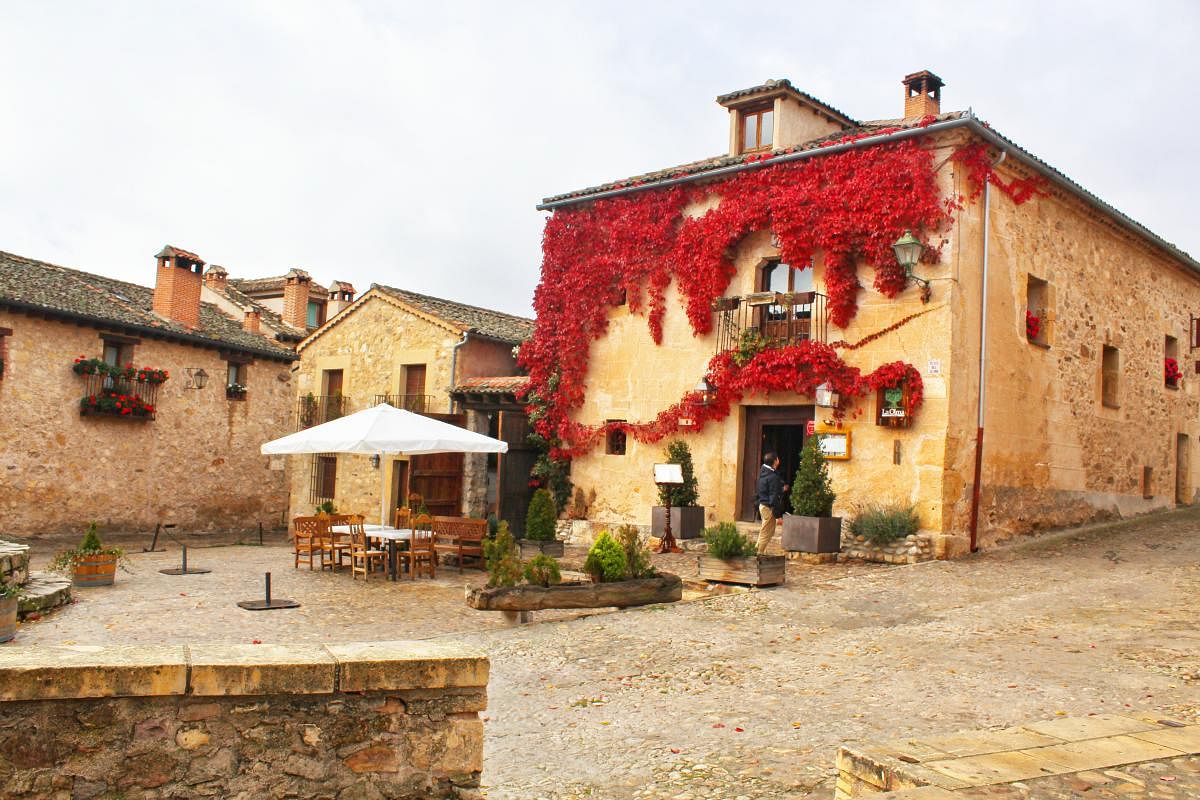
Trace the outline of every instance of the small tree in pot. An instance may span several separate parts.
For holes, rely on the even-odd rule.
[[[695,476],[692,455],[686,441],[672,440],[665,450],[665,463],[680,464],[684,482],[679,485],[659,485],[659,505],[652,508],[651,532],[653,536],[661,538],[665,529],[665,515],[667,506],[671,509],[671,529],[674,536],[681,539],[699,538],[704,530],[705,508],[697,505],[698,495],[698,482]]]
[[[555,538],[557,518],[557,509],[553,495],[546,489],[538,489],[531,500],[527,513],[524,538],[521,540],[520,547],[522,557],[543,554],[560,557],[565,553],[563,543]]]
[[[125,556],[122,548],[104,547],[99,537],[97,524],[92,521],[78,547],[62,551],[57,554],[51,565],[54,571],[71,574],[74,585],[80,587],[113,586],[117,564]]]
[[[835,553],[840,551],[842,519],[831,515],[836,496],[831,487],[825,458],[820,448],[818,437],[814,435],[807,439],[801,452],[800,463],[793,481],[791,492],[792,514],[785,514],[782,521],[781,543],[784,550],[814,553]]]

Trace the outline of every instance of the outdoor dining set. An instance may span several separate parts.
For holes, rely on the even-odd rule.
[[[365,581],[374,573],[386,573],[391,580],[397,580],[403,572],[414,579],[422,574],[435,579],[439,560],[452,559],[461,574],[467,558],[481,564],[483,553],[483,540],[487,534],[487,520],[473,518],[434,516],[424,514],[412,515],[407,508],[395,509],[392,525],[366,524],[362,515],[328,514],[295,517],[293,521],[293,548],[295,569],[304,561],[313,570],[315,560],[319,568],[337,571],[349,564],[352,579],[362,575]]]

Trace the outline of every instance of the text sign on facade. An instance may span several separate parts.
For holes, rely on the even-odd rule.
[[[806,428],[805,433],[806,436],[812,436],[815,432],[815,420],[808,420],[806,424]]]
[[[851,438],[849,430],[819,430],[816,434],[822,455],[828,460],[849,460],[851,456]]]
[[[669,463],[667,464],[655,464],[653,468],[654,470],[654,482],[657,484],[683,484],[682,465]]]

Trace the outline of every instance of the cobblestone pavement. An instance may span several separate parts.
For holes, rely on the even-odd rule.
[[[576,618],[537,615],[540,624],[506,629],[498,614],[474,612],[462,604],[462,580],[455,571],[440,573],[437,582],[352,584],[348,576],[291,571],[290,555],[280,547],[237,547],[192,551],[194,564],[215,567],[208,576],[167,577],[156,571],[177,561],[176,554],[138,554],[113,589],[81,591],[79,604],[21,629],[13,647],[65,641],[339,641],[448,635],[483,647],[493,657],[484,776],[489,798],[673,798],[677,800],[832,797],[835,747],[849,739],[874,741],[1004,726],[1062,715],[1122,710],[1152,710],[1191,722],[1200,718],[1200,637],[1194,621],[1200,580],[1200,512],[1184,511],[947,562],[895,567],[856,565],[789,566],[789,585],[686,603]],[[274,571],[277,592],[305,603],[296,612],[242,613],[231,603],[260,594],[262,571]],[[687,556],[670,565],[688,576]]]

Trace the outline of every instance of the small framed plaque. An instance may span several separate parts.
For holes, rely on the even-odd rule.
[[[821,451],[826,460],[851,460],[851,432],[847,429],[837,429],[819,425],[816,432]]]
[[[682,467],[679,463],[654,464],[654,483],[661,485],[680,485],[684,483],[682,472]]]

